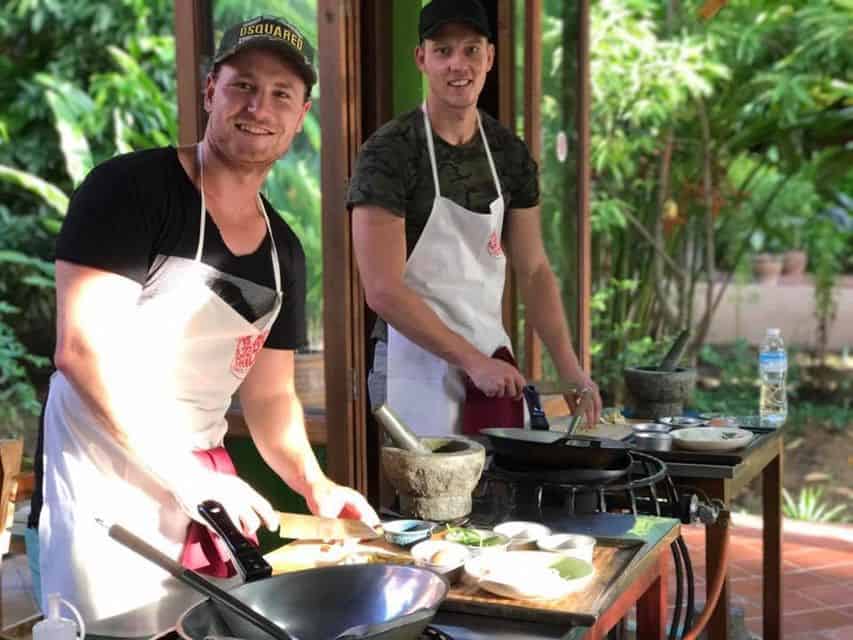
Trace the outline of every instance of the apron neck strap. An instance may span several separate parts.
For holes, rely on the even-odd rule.
[[[195,262],[201,262],[204,244],[206,220],[206,210],[204,184],[204,168],[202,146],[200,142],[196,146],[196,157],[199,168],[199,187],[201,199],[199,233],[199,238],[195,258]],[[277,295],[282,295],[280,266],[277,249],[269,218],[259,192],[256,197],[258,210],[263,217],[269,234],[271,246],[271,254],[274,277],[275,287]]]
[[[422,107],[431,168],[433,176],[436,197],[441,197],[440,187],[433,135],[426,102],[424,100]],[[492,175],[498,198],[502,198],[502,191],[496,168],[484,130],[478,108],[476,113],[478,128],[486,153]]]

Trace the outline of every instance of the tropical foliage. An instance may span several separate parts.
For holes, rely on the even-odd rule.
[[[701,349],[711,317],[732,274],[742,269],[752,251],[776,251],[808,247],[815,273],[826,273],[818,290],[827,323],[831,321],[832,288],[853,247],[852,233],[820,214],[853,189],[853,156],[849,132],[853,126],[853,5],[847,0],[789,1],[732,0],[710,21],[699,17],[700,1],[604,0],[593,4],[591,35],[593,213],[593,274],[597,303],[593,310],[595,375],[616,392],[623,365],[653,358],[667,345],[663,338],[686,326],[696,326],[692,355]],[[565,302],[570,309],[575,302],[573,252],[565,250],[574,236],[574,167],[554,159],[557,132],[573,133],[575,75],[572,36],[577,18],[572,2],[545,1],[543,129],[545,154],[542,165],[543,211],[549,253],[563,281]]]

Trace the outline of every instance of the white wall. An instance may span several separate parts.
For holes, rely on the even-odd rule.
[[[728,288],[711,323],[707,342],[714,344],[730,343],[737,338],[744,338],[752,344],[759,345],[768,327],[779,327],[787,345],[815,348],[817,338],[817,321],[815,315],[814,291],[811,284],[751,284],[740,286],[731,283]],[[829,349],[840,350],[846,346],[853,349],[853,287],[846,278],[836,290],[837,314],[829,333]],[[696,294],[695,316],[701,316],[705,303],[705,285],[699,285]]]

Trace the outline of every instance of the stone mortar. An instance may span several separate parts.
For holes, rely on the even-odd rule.
[[[469,438],[422,438],[421,442],[436,453],[420,454],[390,446],[382,447],[381,460],[385,475],[400,497],[401,510],[404,515],[434,521],[449,521],[469,515],[472,507],[472,493],[478,484],[485,462],[485,447]]]
[[[697,374],[695,368],[677,368],[671,372],[660,371],[653,367],[629,367],[624,370],[624,380],[633,402],[632,408],[635,417],[656,419],[668,415],[681,415],[684,403],[688,401],[695,386]]]

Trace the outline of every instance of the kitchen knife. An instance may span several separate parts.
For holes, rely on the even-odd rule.
[[[352,519],[329,518],[300,514],[279,512],[279,534],[281,538],[307,540],[346,540],[350,539],[361,540],[380,538],[383,533],[374,529],[360,520]]]

